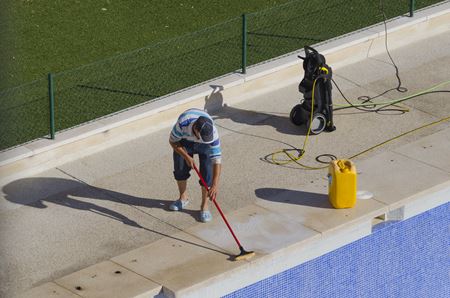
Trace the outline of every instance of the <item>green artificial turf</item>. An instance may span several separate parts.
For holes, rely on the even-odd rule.
[[[1,55],[0,90],[8,89],[0,93],[0,150],[49,134],[49,103],[46,77],[49,72],[54,73],[55,93],[55,124],[58,131],[134,106],[216,77],[241,69],[242,53],[242,13],[247,12],[247,59],[249,66],[272,58],[382,21],[378,0],[328,0],[289,1],[284,0],[220,1],[197,1],[78,0],[55,0],[51,1],[23,0],[1,0],[0,5],[0,51]],[[409,9],[409,0],[386,1],[385,7],[387,18],[407,13]],[[418,7],[426,2],[437,2],[430,0],[416,1]]]
[[[36,0],[2,0],[0,6],[2,11],[0,52],[8,66],[7,72],[3,72],[0,90],[45,77],[50,72],[59,72],[146,46],[157,41],[161,41],[205,28],[239,16],[245,12],[253,12],[286,2],[287,0],[229,0],[223,1],[213,0],[67,0],[40,1]]]

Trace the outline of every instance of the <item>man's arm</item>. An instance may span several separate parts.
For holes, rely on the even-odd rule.
[[[185,160],[188,165],[192,168],[194,168],[194,159],[187,153],[186,149],[182,146],[181,142],[173,142],[169,140],[169,142],[174,151],[182,156]]]
[[[209,190],[208,197],[209,195],[210,200],[212,200],[217,196],[219,183],[220,179],[221,169],[221,163],[214,163],[213,166],[213,177],[212,184]]]

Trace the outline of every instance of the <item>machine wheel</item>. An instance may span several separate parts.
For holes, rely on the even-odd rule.
[[[305,112],[301,104],[296,104],[292,109],[290,113],[290,119],[292,123],[298,126],[302,125],[302,124],[306,123],[307,119],[305,117]]]
[[[307,125],[310,126],[310,131],[311,133],[316,135],[321,133],[324,129],[326,125],[327,121],[325,115],[324,115],[321,113],[315,113],[313,116],[311,124],[309,120],[308,121]]]

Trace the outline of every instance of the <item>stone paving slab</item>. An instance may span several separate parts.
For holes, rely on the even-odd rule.
[[[380,214],[384,214],[388,209],[386,205],[375,200],[358,200],[354,208],[337,210],[332,207],[328,199],[328,189],[313,185],[295,189],[264,188],[257,190],[258,199],[257,204],[295,222],[300,223],[305,226],[321,233],[334,233],[345,226],[350,225],[361,220],[369,221]],[[364,184],[358,183],[358,189],[365,189]]]
[[[42,285],[38,287],[32,289],[18,296],[18,298],[77,298],[81,297],[77,295],[60,286],[53,282],[49,282]]]
[[[152,280],[164,285],[164,293],[169,297],[180,295],[188,297],[200,291],[214,297],[229,290],[229,286],[222,286],[233,280],[236,273],[241,272],[245,275],[251,268],[247,261],[229,262],[239,251],[224,223],[219,219],[207,225],[197,226],[186,230],[186,233],[179,233],[170,238],[166,238],[112,259],[114,261]],[[240,240],[247,250],[255,249],[257,254],[251,262],[259,258],[263,258],[285,247],[305,240],[310,241],[321,236],[317,232],[291,222],[264,209],[255,205],[251,205],[233,212],[227,217]]]
[[[421,139],[415,142],[399,147],[393,151],[426,164],[431,165],[450,174],[450,129],[446,129]]]
[[[444,204],[450,202],[450,181],[437,185],[421,193],[419,193],[413,196],[406,205],[399,210],[401,213],[402,219],[407,219],[420,214],[426,211]]]
[[[143,276],[160,284],[164,285],[164,293],[169,296],[173,295],[180,290],[199,284],[207,284],[212,276],[220,274],[234,269],[245,264],[238,262],[229,262],[232,252],[216,246],[197,237],[184,232],[180,232],[145,246],[113,258],[113,261]]]
[[[245,249],[249,251],[254,250],[260,255],[269,254],[282,248],[315,236],[319,235],[317,232],[293,221],[287,219],[281,214],[273,213],[265,209],[255,205],[251,205],[236,210],[229,217],[229,222],[238,238]],[[236,254],[240,253],[237,245],[234,241],[230,232],[225,225],[220,217],[206,226],[195,226],[186,230],[189,233],[225,249],[232,251]]]
[[[55,283],[73,291],[83,297],[102,298],[106,297],[117,298],[121,298],[134,297],[138,298],[151,297],[158,295],[161,290],[161,286],[121,266],[110,261],[105,261],[56,280]]]
[[[374,157],[357,163],[358,169],[358,179],[365,189],[373,193],[376,200],[384,203],[394,209],[398,206],[404,204],[403,199],[407,199],[415,194],[450,180],[449,173],[428,165],[419,161],[414,160],[394,152],[385,152]],[[378,166],[382,163],[383,167]]]

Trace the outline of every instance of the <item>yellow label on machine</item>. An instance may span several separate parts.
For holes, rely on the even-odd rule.
[[[333,207],[338,209],[343,208],[351,208],[355,205],[356,201],[357,185],[357,175],[356,168],[353,162],[349,160],[334,160],[330,163],[329,168],[329,172],[328,176],[329,182],[329,200]]]

